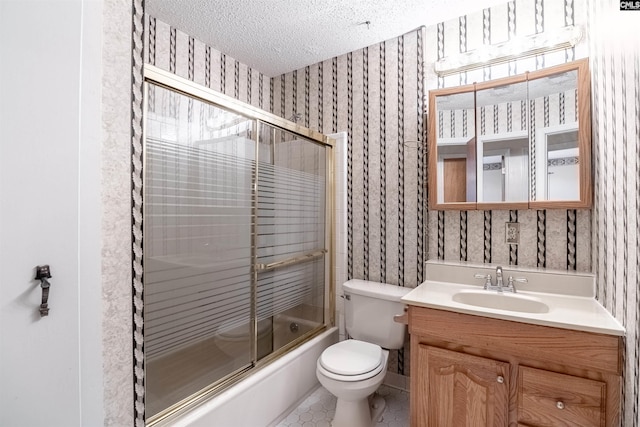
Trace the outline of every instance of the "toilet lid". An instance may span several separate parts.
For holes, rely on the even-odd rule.
[[[381,347],[377,345],[353,339],[350,339],[333,345],[323,351],[320,357],[320,363],[323,368],[329,371],[337,374],[346,376],[363,374],[374,370],[383,362],[383,355]]]

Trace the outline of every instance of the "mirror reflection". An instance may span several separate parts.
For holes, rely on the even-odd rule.
[[[479,162],[477,166],[478,172],[478,202],[527,202],[529,197],[529,181],[528,177],[529,163],[529,142],[527,128],[527,81],[487,88],[476,91],[476,111],[478,126],[477,149]]]
[[[437,192],[439,203],[446,203],[476,201],[476,153],[474,91],[440,96],[436,97],[436,107],[438,116],[437,129],[437,170],[439,187]]]
[[[535,149],[535,166],[531,184],[531,200],[579,200],[580,178],[579,167],[578,126],[578,112],[577,69],[528,81],[531,104],[531,135],[532,145]]]
[[[555,67],[493,81],[459,87],[436,90],[430,93],[430,170],[430,204],[433,209],[481,209],[580,208],[589,207],[591,203],[589,76],[587,58]]]

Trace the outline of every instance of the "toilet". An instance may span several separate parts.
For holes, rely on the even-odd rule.
[[[250,343],[252,339],[250,325],[248,322],[239,324],[232,322],[225,322],[216,329],[216,333],[213,340],[220,351],[233,360],[234,367],[238,368],[246,365],[249,356]],[[270,319],[265,320],[257,322],[258,352],[258,359],[271,352],[273,334]]]
[[[316,372],[319,382],[338,399],[332,427],[370,427],[378,421],[384,409],[385,403],[381,397],[369,398],[383,382],[387,369],[389,350],[402,348],[406,330],[405,324],[394,322],[394,316],[404,314],[405,305],[399,299],[412,289],[392,285],[361,280],[350,280],[343,284],[344,308],[346,331],[351,338],[335,344],[325,349],[318,359]]]

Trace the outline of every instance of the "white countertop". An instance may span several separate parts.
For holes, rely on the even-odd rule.
[[[625,330],[623,326],[592,296],[577,295],[573,293],[568,294],[543,292],[535,292],[531,290],[531,286],[522,286],[523,290],[519,290],[516,296],[536,299],[543,302],[550,308],[547,313],[534,313],[513,311],[466,304],[454,301],[453,296],[461,291],[468,292],[487,292],[498,298],[512,298],[514,295],[503,295],[495,291],[483,290],[482,284],[462,284],[440,280],[430,280],[427,273],[427,280],[402,298],[402,302],[409,305],[431,308],[518,322],[605,334],[620,336],[624,336]]]
[[[463,285],[445,282],[426,281],[401,299],[405,304],[438,309],[505,320],[584,331],[620,336],[624,336],[625,330],[609,312],[592,297],[568,296],[547,293],[525,292],[519,292],[520,295],[535,297],[549,306],[549,311],[545,313],[528,313],[474,306],[453,301],[452,296],[461,291],[476,289],[482,292],[494,293],[496,298],[502,297],[495,291],[483,291],[481,286]]]

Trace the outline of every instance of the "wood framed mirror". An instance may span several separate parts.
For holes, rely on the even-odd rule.
[[[554,67],[487,82],[431,91],[429,97],[429,161],[430,209],[441,210],[575,208],[588,208],[592,204],[591,161],[590,84],[587,58]]]

